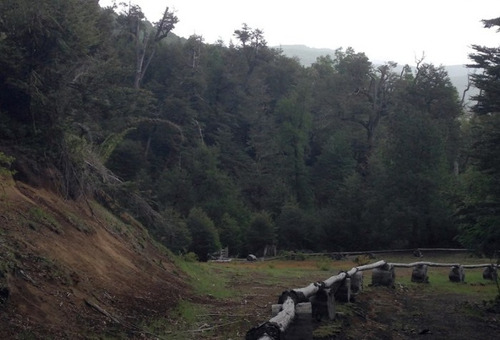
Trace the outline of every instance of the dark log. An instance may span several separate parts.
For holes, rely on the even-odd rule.
[[[321,289],[313,296],[310,299],[312,306],[312,317],[318,321],[324,318],[327,318],[332,321],[335,317],[335,303],[334,290],[327,288],[325,289]]]
[[[490,265],[486,267],[483,272],[483,279],[496,281],[498,279],[497,268],[492,265]]]
[[[351,301],[351,280],[350,278],[346,278],[335,292],[334,296],[336,301],[342,302],[346,303]]]
[[[356,295],[360,293],[363,289],[363,273],[364,272],[360,271],[351,276],[351,293],[352,295]]]
[[[427,270],[428,266],[424,264],[419,265],[415,266],[412,272],[411,280],[412,282],[423,283],[427,283],[429,282],[427,274]]]
[[[449,280],[453,282],[464,282],[465,280],[465,273],[463,267],[464,266],[459,265],[457,266],[453,266],[450,271],[449,276]]]
[[[372,274],[372,285],[375,286],[381,286],[394,287],[395,281],[395,275],[394,266],[390,264],[386,263],[386,264],[378,268],[373,269]]]

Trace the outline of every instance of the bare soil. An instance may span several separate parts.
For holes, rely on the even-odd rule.
[[[141,337],[141,328],[137,326],[146,318],[162,316],[175,307],[180,296],[189,294],[184,275],[178,271],[166,254],[153,243],[143,228],[129,216],[123,215],[128,224],[115,218],[100,207],[85,201],[77,202],[65,201],[53,193],[19,183],[15,186],[3,181],[0,194],[0,292],[0,339],[41,339],[45,338],[72,339],[112,336]]]
[[[413,339],[417,338],[434,339],[493,339],[499,337],[500,325],[500,314],[487,312],[487,306],[483,305],[483,301],[459,294],[446,294],[433,292],[423,286],[408,288],[402,287],[390,288],[378,287],[372,288],[360,295],[352,308],[356,311],[349,318],[342,332],[335,337],[327,338],[350,339]]]

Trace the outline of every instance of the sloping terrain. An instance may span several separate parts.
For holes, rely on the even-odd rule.
[[[107,335],[113,337],[127,336],[132,338],[145,336],[139,326],[145,318],[162,316],[175,307],[180,295],[186,296],[186,286],[183,275],[177,270],[165,251],[155,245],[141,225],[124,213],[119,220],[93,201],[65,201],[53,193],[2,178],[0,188],[0,339],[25,338],[64,338],[71,339],[101,337]]]
[[[125,213],[117,218],[93,201],[65,201],[52,192],[3,178],[0,182],[0,339],[98,339],[107,338],[154,339],[156,334],[169,339],[241,339],[249,329],[269,319],[271,306],[282,291],[323,279],[340,269],[352,268],[356,264],[349,261],[284,261],[251,263],[239,262],[220,264],[215,263],[193,264],[198,270],[198,281],[205,284],[204,290],[192,291],[186,282],[192,282],[169,258],[168,254],[154,243],[142,226]],[[452,338],[458,339],[491,338],[499,332],[498,312],[488,312],[486,301],[495,296],[495,284],[480,279],[480,272],[470,276],[466,285],[434,282],[439,279],[447,281],[445,268],[434,276],[430,284],[416,285],[409,282],[410,271],[405,269],[398,272],[396,289],[370,288],[357,297],[356,302],[338,308],[343,316],[332,322],[324,321],[314,324],[314,339],[407,339],[424,337],[433,339]],[[480,259],[459,258],[457,262],[484,261]],[[148,327],[150,323],[159,318],[164,322]],[[439,262],[440,257],[427,259]]]

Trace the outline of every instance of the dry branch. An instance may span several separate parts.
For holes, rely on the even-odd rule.
[[[105,310],[95,303],[87,299],[85,299],[85,302],[86,304],[102,314],[108,317],[116,323],[121,324],[121,322],[115,317],[110,313]]]

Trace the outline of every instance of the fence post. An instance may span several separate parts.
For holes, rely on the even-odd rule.
[[[345,278],[342,282],[338,289],[336,291],[334,295],[336,300],[340,302],[350,302],[351,300],[351,278]]]
[[[498,277],[497,270],[493,265],[492,265],[485,267],[485,268],[483,272],[483,279],[496,281]]]
[[[383,286],[394,287],[395,281],[395,275],[394,266],[388,263],[380,267],[372,269],[372,285],[375,286]]]
[[[412,282],[423,283],[428,283],[429,281],[427,273],[428,266],[424,264],[419,264],[413,268],[411,280]]]
[[[328,317],[329,320],[334,320],[336,315],[335,302],[335,298],[334,289],[330,288],[322,288],[314,295],[310,297],[310,301],[312,305],[312,316],[315,320],[320,321],[324,317]]]
[[[453,282],[464,282],[465,280],[465,274],[464,269],[462,265],[453,265],[451,269],[449,275],[449,280]]]
[[[351,276],[351,295],[355,295],[354,296],[360,293],[363,289],[363,272],[361,271],[359,271],[352,275]]]

